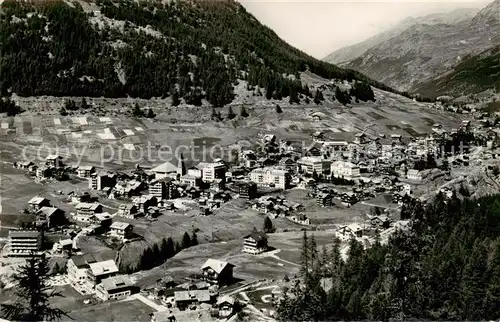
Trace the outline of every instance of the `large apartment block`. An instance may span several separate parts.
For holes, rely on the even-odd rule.
[[[267,168],[262,168],[253,170],[250,174],[250,180],[255,183],[259,186],[273,187],[281,189],[288,189],[290,185],[291,177],[288,171],[280,168],[275,168],[269,167]]]
[[[40,231],[32,230],[11,230],[9,232],[7,248],[7,255],[12,257],[23,256],[30,256],[34,254],[38,254],[42,247],[42,243],[43,235]]]

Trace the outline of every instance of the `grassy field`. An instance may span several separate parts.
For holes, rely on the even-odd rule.
[[[115,321],[119,322],[126,321],[150,321],[150,314],[154,312],[154,310],[145,304],[138,300],[131,300],[129,301],[113,302],[113,301],[86,307],[82,305],[77,309],[72,310],[69,314],[69,318],[61,319],[64,321]]]

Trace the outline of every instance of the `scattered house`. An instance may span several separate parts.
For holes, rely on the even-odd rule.
[[[95,171],[95,167],[93,166],[79,166],[76,171],[77,171],[77,176],[81,177],[82,178],[89,178]]]
[[[412,170],[408,170],[407,175],[407,179],[410,180],[415,181],[417,182],[422,181],[423,177],[422,175],[422,171],[414,169],[410,169]]]
[[[36,170],[36,165],[31,161],[24,161],[20,162],[15,162],[14,165],[15,168],[21,169],[29,171],[33,171]]]
[[[92,201],[92,197],[89,192],[85,192],[79,193],[71,192],[70,194],[70,198],[72,203],[91,203]]]
[[[280,160],[278,165],[289,171],[291,171],[295,169],[297,165],[296,164],[291,158],[284,158]]]
[[[63,166],[62,159],[62,157],[58,155],[50,155],[46,157],[46,166],[58,168]]]
[[[286,218],[288,218],[292,221],[298,224],[303,225],[310,225],[310,219],[306,216],[303,214],[300,214],[298,215],[291,216]]]
[[[133,204],[137,207],[140,212],[146,213],[150,207],[156,207],[157,205],[157,199],[155,196],[151,195],[142,195],[144,196],[136,197],[132,200]]]
[[[186,291],[180,291],[174,292],[174,298],[175,304],[179,310],[184,310],[192,305],[196,305],[200,303],[210,303],[211,301],[210,290],[188,290]]]
[[[132,234],[133,230],[133,225],[132,225],[128,223],[116,221],[117,222],[113,222],[109,228],[110,228],[111,233],[124,239],[128,237]]]
[[[253,232],[246,236],[244,238],[243,252],[245,253],[254,254],[259,254],[264,252],[267,251],[268,247],[268,242],[267,235],[263,232],[257,231],[253,231]]]
[[[104,301],[113,300],[121,300],[126,298],[131,295],[134,284],[128,275],[118,275],[103,279],[100,284],[96,285],[96,293],[97,297]]]
[[[117,215],[123,217],[123,218],[134,219],[138,217],[139,215],[138,211],[137,206],[128,204],[127,205],[123,204],[119,206],[119,211],[118,209]]]
[[[157,180],[152,181],[149,185],[149,195],[153,196],[160,200],[165,199],[172,199],[176,198],[177,194],[176,188],[177,188],[172,179],[168,177],[164,177]]]
[[[279,188],[284,190],[289,188],[291,180],[291,176],[287,170],[280,168],[267,167],[269,168],[262,168],[253,170],[250,174],[250,180],[255,183],[259,186],[263,186]]]
[[[110,227],[112,223],[112,219],[111,215],[107,212],[103,212],[105,213],[97,213],[92,216],[90,220],[91,224],[97,225],[104,230],[108,229]]]
[[[247,199],[253,199],[257,197],[257,184],[253,182],[244,182],[238,184],[238,191],[240,198]]]
[[[208,259],[201,268],[202,272],[203,280],[207,281],[208,283],[213,284],[220,286],[224,285],[228,285],[232,282],[233,278],[233,271],[234,265],[227,262],[221,261],[214,259]]]
[[[115,174],[93,173],[90,175],[89,182],[89,189],[94,190],[102,190],[107,187],[111,188],[115,186],[117,177]]]
[[[362,237],[363,235],[364,229],[360,225],[356,223],[352,223],[352,224],[340,226],[337,230],[337,234],[338,233],[343,236],[348,237]]]
[[[321,156],[322,153],[321,150],[322,145],[317,143],[314,144],[314,145],[306,149],[305,154],[306,157],[317,157]]]
[[[138,196],[140,195],[140,191],[144,190],[146,188],[146,184],[144,182],[133,180],[126,182],[121,182],[117,183],[113,189],[114,192],[118,195],[130,198],[133,196]]]
[[[102,213],[103,208],[101,204],[97,203],[89,203],[84,202],[77,204],[75,207],[76,211],[75,220],[82,222],[86,222],[90,223],[91,219],[95,214]]]
[[[35,176],[40,179],[48,178],[52,177],[53,173],[55,170],[55,168],[51,167],[41,166],[36,169]]]
[[[389,217],[385,216],[375,216],[371,218],[370,219],[371,225],[376,228],[386,229],[390,227],[391,223],[391,221]]]
[[[47,199],[43,197],[38,196],[34,196],[28,203],[28,210],[32,213],[37,213],[43,207],[50,207],[50,201]]]
[[[50,228],[61,225],[65,223],[65,215],[64,211],[58,208],[54,207],[50,207],[44,206],[36,213],[37,217],[37,221],[43,222],[45,227]]]
[[[218,192],[223,190],[225,186],[225,180],[223,179],[216,179],[210,182],[210,189],[214,191]]]
[[[368,138],[366,134],[364,133],[357,133],[353,142],[357,144],[363,144],[367,143]]]
[[[101,283],[101,281],[107,278],[118,275],[119,270],[114,260],[108,260],[104,261],[96,262],[89,264],[89,268],[87,272],[87,277],[90,284],[92,288]]]
[[[240,153],[240,164],[242,164],[244,166],[249,168],[255,166],[257,158],[254,151],[250,150],[245,150]]]
[[[317,204],[323,207],[329,207],[333,205],[333,196],[329,193],[325,193],[321,192],[316,195],[316,198]]]
[[[402,141],[402,136],[399,134],[393,134],[392,133],[391,138],[394,142],[398,142],[398,143]]]
[[[234,313],[235,305],[235,299],[232,297],[226,295],[221,297],[217,300],[217,304],[219,316],[219,318],[227,318],[233,314]]]
[[[35,230],[9,230],[8,241],[4,251],[10,257],[16,257],[38,255],[38,254],[42,247],[43,234],[39,231]]]

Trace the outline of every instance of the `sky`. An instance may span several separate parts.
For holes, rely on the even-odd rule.
[[[400,21],[411,16],[416,17],[435,13],[451,11],[458,8],[484,8],[491,0],[438,0],[434,1],[422,0],[388,0],[384,1],[370,0],[345,0],[341,1],[331,0],[237,0],[262,23],[274,30],[280,37],[292,45],[317,58],[321,59],[337,49],[360,42],[395,25]]]

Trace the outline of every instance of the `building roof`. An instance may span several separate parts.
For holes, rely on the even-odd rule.
[[[58,208],[54,207],[50,207],[44,206],[37,212],[39,213],[43,213],[47,216],[49,216],[49,217],[53,215],[58,211],[63,211]]]
[[[101,282],[102,286],[106,291],[110,291],[127,287],[130,287],[134,285],[132,281],[128,275],[119,275],[111,277],[102,280]]]
[[[214,270],[218,274],[223,271],[226,267],[230,266],[234,267],[234,265],[227,262],[222,261],[214,259],[209,259],[203,264],[202,269],[210,268]]]
[[[29,202],[27,203],[37,205],[41,203],[46,200],[47,200],[46,198],[38,196],[34,196],[36,197],[31,198]]]
[[[90,171],[94,169],[94,166],[80,166],[79,165],[78,170]]]
[[[89,265],[93,275],[97,276],[105,274],[116,273],[118,272],[118,269],[114,260],[108,260],[106,261],[96,262]]]
[[[74,242],[70,239],[62,239],[64,240],[60,240],[59,243],[62,246],[72,245],[73,243]]]
[[[61,158],[61,156],[57,155],[48,155],[46,158],[46,160],[53,160]]]
[[[80,255],[72,256],[71,259],[75,265],[76,266],[79,268],[88,268],[90,263],[95,263],[96,261],[92,254],[87,254],[83,255]]]
[[[224,303],[227,303],[234,306],[235,300],[233,297],[226,295],[225,296],[219,297],[217,301],[217,305],[220,305]]]
[[[176,172],[177,170],[177,166],[167,161],[167,162],[164,163],[152,169],[153,172],[158,173],[165,173]]]
[[[111,229],[124,230],[130,226],[132,226],[132,225],[128,223],[122,222],[116,221],[118,222],[113,222],[110,227]]]
[[[9,230],[9,237],[14,238],[38,238],[38,237],[40,234],[40,232],[35,230]]]
[[[250,237],[254,239],[254,240],[258,242],[258,241],[267,240],[267,236],[264,232],[260,231],[253,231],[253,232],[249,234],[244,237],[245,239]]]
[[[95,210],[100,206],[102,206],[98,203],[79,203],[74,207],[78,210],[79,209],[84,209]]]

